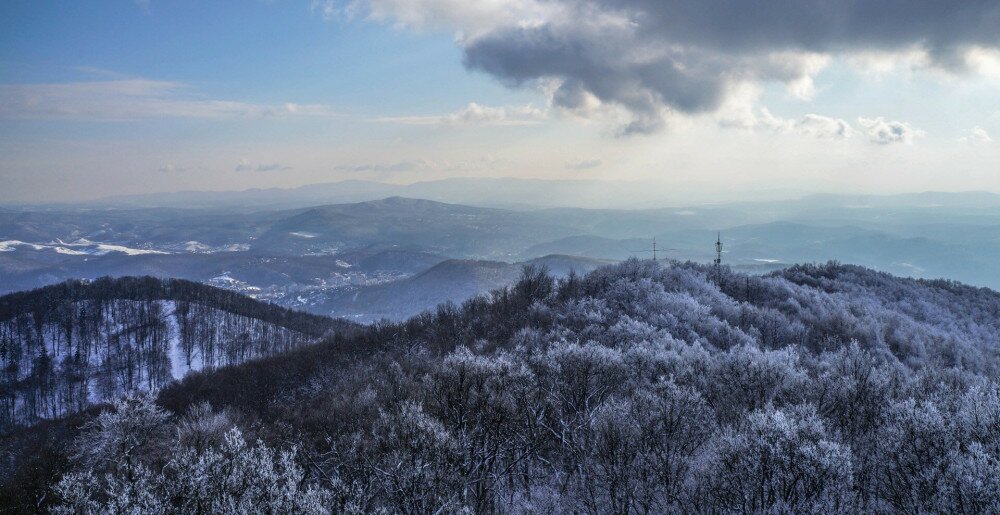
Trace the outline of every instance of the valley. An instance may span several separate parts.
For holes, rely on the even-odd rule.
[[[71,279],[144,275],[182,278],[226,288],[267,301],[328,316],[345,316],[369,323],[381,317],[399,320],[448,300],[459,303],[473,295],[510,283],[520,266],[538,261],[558,273],[586,272],[598,264],[633,257],[650,258],[651,240],[658,239],[661,260],[708,262],[714,258],[714,238],[721,232],[724,263],[738,270],[760,274],[796,263],[840,260],[910,277],[953,279],[984,286],[1000,287],[1000,268],[992,266],[1000,248],[1000,196],[970,193],[885,196],[817,196],[795,200],[631,210],[527,207],[503,209],[394,197],[377,200],[299,208],[250,211],[238,207],[194,208],[169,207],[171,196],[164,197],[164,207],[24,207],[0,212],[0,293],[23,290]],[[295,191],[213,193],[217,198],[243,199],[252,194],[260,205],[278,204]],[[351,185],[316,189],[332,199],[352,197]],[[459,273],[443,282],[429,280],[449,259]]]

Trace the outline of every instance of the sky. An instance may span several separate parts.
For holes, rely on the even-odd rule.
[[[642,181],[697,202],[715,188],[742,191],[749,197],[827,192],[874,193],[982,190],[1000,192],[1000,2],[993,0],[771,0],[354,0],[138,1],[64,2],[41,0],[7,0],[0,5],[0,203],[88,200],[110,195],[189,190],[236,190],[350,180],[404,183],[454,177],[486,177]]]

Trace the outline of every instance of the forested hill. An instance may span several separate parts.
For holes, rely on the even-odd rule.
[[[18,315],[33,313],[53,313],[60,305],[82,301],[132,300],[137,301],[175,301],[196,303],[266,322],[317,337],[338,326],[349,323],[344,321],[298,311],[259,301],[245,295],[197,282],[178,279],[165,279],[148,277],[135,277],[102,278],[91,281],[71,280],[37,289],[0,296],[0,321],[7,321]]]
[[[68,511],[126,511],[154,506],[163,511],[194,512],[201,506],[254,506],[264,498],[271,510],[310,513],[550,512],[609,513],[990,513],[1000,505],[1000,293],[948,282],[903,279],[863,268],[836,264],[799,266],[761,277],[689,263],[666,264],[634,260],[555,280],[539,269],[527,269],[518,283],[456,306],[446,305],[398,324],[381,323],[266,359],[190,375],[162,390],[156,403],[142,397],[119,403],[80,431],[69,445],[65,436],[25,458],[23,440],[8,440],[3,450],[11,456],[2,497],[31,506],[57,506]],[[235,474],[241,481],[238,490],[226,481]],[[130,442],[129,452],[117,450],[120,440]],[[136,469],[143,471],[142,482],[132,481]]]
[[[194,370],[211,369],[285,351],[313,341],[334,329],[344,329],[354,324],[271,305],[233,292],[193,282],[142,277],[69,282],[0,297],[0,422],[0,432],[12,426],[65,415],[140,390],[154,391]]]

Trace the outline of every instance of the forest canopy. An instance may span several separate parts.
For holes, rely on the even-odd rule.
[[[207,506],[281,512],[520,512],[653,513],[670,512],[815,513],[898,512],[983,513],[1000,507],[1000,355],[1000,294],[949,282],[902,279],[859,267],[836,264],[800,266],[758,277],[689,263],[662,264],[631,260],[587,274],[555,280],[540,269],[526,269],[520,282],[458,306],[446,305],[400,324],[382,323],[277,356],[223,369],[192,374],[163,390],[156,402],[149,396],[123,400],[68,434],[62,465],[51,466],[42,487],[37,479],[8,482],[8,490],[45,497],[50,506],[67,512],[135,509],[152,512],[198,512]]]

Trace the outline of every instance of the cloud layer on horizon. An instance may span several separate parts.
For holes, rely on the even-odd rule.
[[[201,98],[190,86],[177,82],[140,79],[119,79],[114,80],[64,83],[0,85],[0,119],[76,119],[113,121],[158,118],[193,118],[206,119],[274,117],[328,117],[336,115],[328,106],[287,103],[276,105],[257,104],[238,101]]]
[[[243,157],[237,164],[234,170],[237,172],[271,172],[288,171],[292,170],[292,167],[283,165],[279,163],[273,163],[255,164],[244,158]]]
[[[463,126],[474,125],[490,125],[509,126],[530,125],[539,123],[545,120],[548,115],[545,111],[531,105],[517,106],[495,107],[484,105],[474,102],[470,102],[460,110],[446,115],[381,117],[375,121],[411,125]]]

